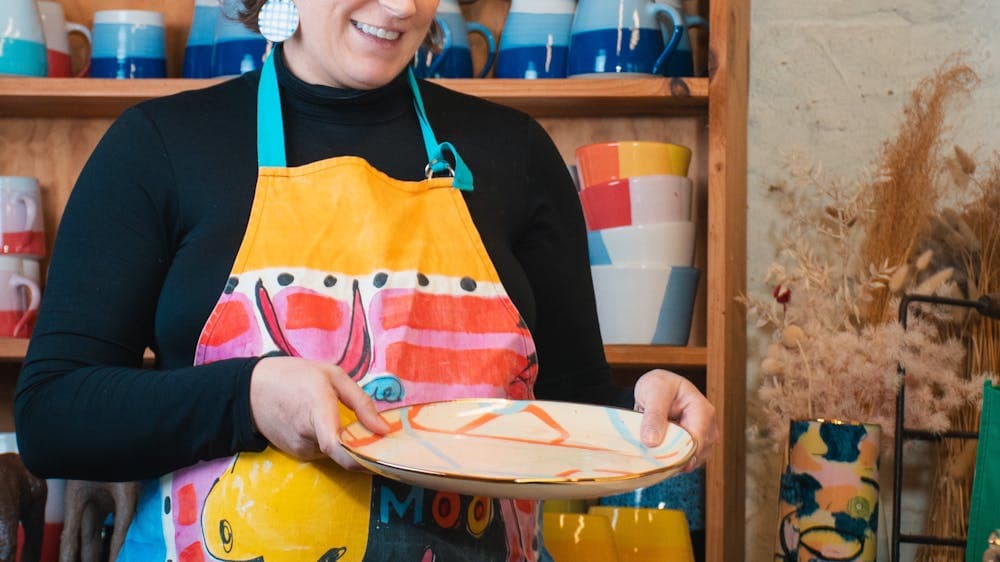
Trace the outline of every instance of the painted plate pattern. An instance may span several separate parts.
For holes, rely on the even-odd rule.
[[[625,409],[560,402],[494,399],[463,399],[412,405],[382,411],[392,430],[384,436],[374,434],[357,422],[344,427],[339,438],[348,452],[362,465],[379,474],[412,485],[464,494],[535,499],[598,497],[646,487],[678,473],[696,450],[692,437],[678,425],[670,424],[662,444],[654,449],[643,446],[638,438],[641,414]]]

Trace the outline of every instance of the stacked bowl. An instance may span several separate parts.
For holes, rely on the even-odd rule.
[[[590,260],[602,336],[605,344],[640,344],[687,345],[699,273],[693,266],[695,242],[695,223],[693,219],[693,186],[687,175],[692,152],[687,147],[670,143],[641,141],[620,141],[586,145],[576,149],[581,201],[587,225]]]

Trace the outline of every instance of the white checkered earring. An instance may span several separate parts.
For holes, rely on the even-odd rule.
[[[262,35],[271,42],[283,42],[292,36],[298,27],[299,23],[299,16],[297,8],[292,0],[267,0],[260,10],[258,17],[258,26]]]

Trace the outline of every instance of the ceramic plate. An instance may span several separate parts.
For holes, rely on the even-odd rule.
[[[359,463],[377,474],[416,486],[464,494],[506,498],[551,499],[588,498],[616,494],[657,483],[679,472],[696,449],[691,435],[675,424],[670,424],[662,445],[653,449],[643,446],[638,439],[641,414],[629,410],[571,403],[493,399],[464,399],[406,406],[381,412],[393,429],[382,437],[369,431],[357,422],[342,428],[340,442]]]

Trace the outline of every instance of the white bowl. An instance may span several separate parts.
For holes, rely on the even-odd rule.
[[[689,334],[694,301],[697,289],[699,273],[697,269],[688,267],[670,267],[598,265],[591,267],[601,333],[604,344],[639,344],[686,345]]]
[[[693,265],[695,242],[695,223],[691,221],[677,221],[611,228],[588,232],[588,247],[591,265],[619,265],[632,266],[689,267]]]
[[[685,177],[670,175],[650,175],[622,178],[589,187],[580,192],[581,203],[589,231],[625,226],[666,222],[691,220],[693,189],[691,180]]]

